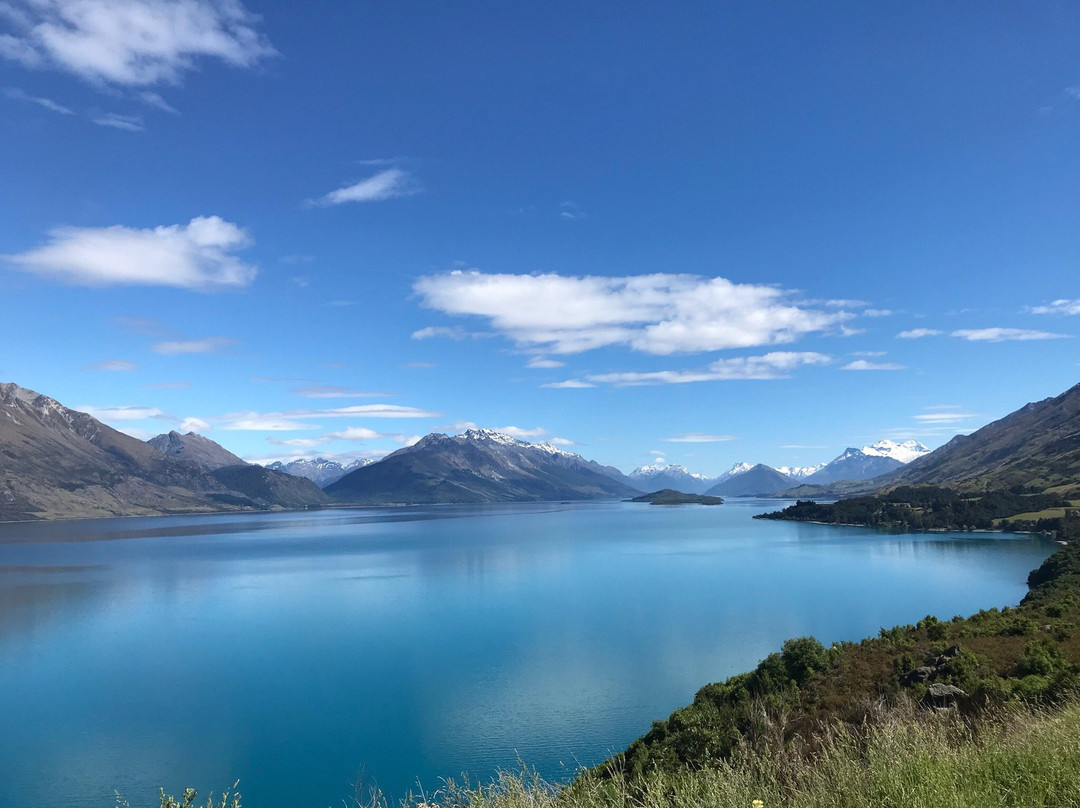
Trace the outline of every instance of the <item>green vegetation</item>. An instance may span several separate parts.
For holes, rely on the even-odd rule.
[[[662,490],[635,497],[626,501],[632,502],[649,503],[655,505],[697,504],[706,505],[721,505],[724,500],[720,497],[685,493],[672,489],[662,489]]]
[[[978,494],[961,493],[949,488],[934,486],[902,486],[885,493],[842,500],[828,505],[804,500],[777,512],[760,515],[754,518],[815,522],[842,525],[860,525],[908,530],[938,530],[1001,529],[1004,523],[1011,529],[1036,528],[1034,522],[1007,522],[1010,517],[1069,507],[1072,502],[1060,494],[1030,493],[1020,489],[991,491]],[[1046,524],[1063,522],[1069,512],[1063,511],[1067,515],[1057,519],[1044,519]]]

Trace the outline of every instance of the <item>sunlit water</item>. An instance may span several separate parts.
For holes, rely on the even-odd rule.
[[[788,637],[812,634],[824,642],[859,638],[930,613],[945,617],[1020,601],[1027,573],[1053,550],[1052,543],[1023,536],[980,534],[895,535],[861,529],[750,520],[775,502],[731,501],[722,506],[665,508],[619,503],[351,510],[293,514],[216,516],[0,525],[0,806],[113,806],[116,789],[135,807],[154,804],[157,787],[219,789],[238,779],[250,808],[340,807],[360,774],[393,795],[466,771],[480,781],[521,759],[556,779],[620,749],[693,696],[699,686],[750,668]]]

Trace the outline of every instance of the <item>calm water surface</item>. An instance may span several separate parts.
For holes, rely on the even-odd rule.
[[[723,506],[662,508],[618,503],[388,509],[0,525],[0,806],[112,808],[115,788],[137,806],[155,804],[156,787],[218,789],[240,778],[246,804],[256,808],[341,807],[360,771],[393,795],[468,771],[475,781],[522,760],[560,779],[615,752],[691,698],[701,685],[750,668],[788,637],[812,634],[824,642],[874,635],[880,627],[915,621],[929,612],[945,617],[1020,601],[1027,573],[1055,548],[1030,537],[983,534],[894,535],[866,530],[750,520],[776,502],[730,501]]]

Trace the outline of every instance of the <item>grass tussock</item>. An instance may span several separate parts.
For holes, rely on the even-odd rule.
[[[677,772],[657,771],[630,782],[617,773],[608,778],[583,776],[567,787],[551,785],[529,770],[519,774],[503,772],[492,783],[478,787],[449,781],[435,794],[407,799],[401,808],[753,808],[757,799],[767,808],[1080,808],[1080,704],[1071,703],[1062,708],[1033,710],[1015,705],[973,722],[951,711],[935,713],[911,707],[894,708],[859,729],[839,725],[815,739],[814,748],[745,748],[707,768]],[[377,793],[358,808],[389,808]]]

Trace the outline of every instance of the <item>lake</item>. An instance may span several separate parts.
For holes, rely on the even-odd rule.
[[[933,613],[943,618],[1018,602],[1026,592],[1025,576],[1055,549],[1047,539],[999,534],[902,534],[750,519],[751,515],[787,503],[731,500],[719,507],[595,503],[359,509],[298,513],[142,518],[0,525],[0,806],[112,808],[116,789],[136,807],[155,805],[158,785],[175,793],[192,784],[205,796],[239,780],[246,804],[254,808],[340,807],[361,775],[394,796],[467,771],[475,782],[521,760],[558,780],[619,750],[689,700],[700,686],[751,668],[787,638],[812,634],[825,643],[856,639]]]

